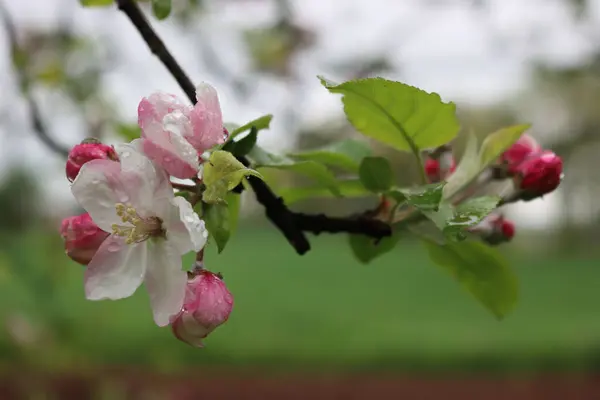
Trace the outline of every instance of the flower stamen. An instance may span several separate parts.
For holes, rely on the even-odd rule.
[[[115,205],[117,217],[118,215],[123,222],[131,225],[124,225],[112,224],[112,233],[117,236],[126,237],[125,243],[127,244],[140,243],[152,237],[157,237],[164,236],[165,233],[163,228],[161,219],[157,217],[150,217],[144,218],[140,217],[134,207],[129,204],[118,203]]]

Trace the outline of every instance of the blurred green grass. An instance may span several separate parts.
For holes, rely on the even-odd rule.
[[[311,368],[503,371],[511,370],[577,370],[595,368],[600,361],[600,293],[597,289],[600,273],[598,262],[574,257],[527,259],[511,252],[512,246],[504,248],[513,262],[521,283],[521,298],[516,310],[503,321],[498,321],[478,304],[443,271],[432,265],[418,242],[406,241],[391,253],[365,267],[353,259],[344,236],[323,236],[312,238],[313,249],[306,256],[298,256],[273,228],[245,224],[220,256],[211,248],[207,255],[207,268],[222,272],[236,300],[230,320],[207,339],[205,350],[193,349],[174,339],[168,328],[160,329],[153,324],[146,293],[140,289],[133,298],[117,301],[92,302],[84,300],[81,267],[67,260],[62,251],[60,239],[52,233],[36,231],[3,240],[3,249],[0,255],[0,316],[5,326],[8,317],[16,312],[27,316],[38,329],[38,340],[32,344],[17,346],[5,330],[0,335],[0,354],[5,365],[18,362],[51,368],[62,368],[124,364],[146,365],[163,370],[172,370],[192,365],[259,366],[266,368]]]

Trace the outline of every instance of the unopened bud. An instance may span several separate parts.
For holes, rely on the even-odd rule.
[[[439,182],[447,178],[454,172],[456,168],[456,164],[451,152],[448,152],[441,155],[438,159],[428,158],[425,163],[424,167],[426,175],[430,183],[434,183]]]
[[[70,151],[66,165],[66,175],[70,182],[74,181],[83,165],[91,160],[100,159],[118,160],[118,157],[113,147],[98,142],[94,139],[92,140],[84,140],[82,143],[75,146]]]
[[[472,233],[478,234],[482,239],[489,244],[494,245],[510,241],[514,237],[516,229],[513,222],[504,218],[504,216],[496,214],[491,214],[477,225],[469,230]]]
[[[106,239],[109,234],[98,227],[93,221],[88,213],[63,219],[61,226],[61,235],[65,242],[65,250],[67,255],[75,261],[83,265],[87,265],[91,260],[102,243]]]
[[[179,314],[175,315],[172,321],[171,326],[174,334],[178,339],[195,347],[204,347],[202,340],[217,327],[226,322],[233,308],[233,297],[225,285],[220,275],[202,269],[188,281],[183,307]]]
[[[519,164],[531,155],[539,153],[543,150],[534,138],[524,133],[512,146],[501,155],[501,162],[509,167],[513,167]]]
[[[510,172],[514,178],[515,185],[520,191],[520,199],[527,201],[545,195],[555,190],[559,185],[562,179],[563,162],[561,158],[551,151],[544,151],[544,152],[530,156],[517,166],[511,169]]]

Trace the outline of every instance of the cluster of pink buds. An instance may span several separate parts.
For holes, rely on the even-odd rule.
[[[232,309],[233,298],[220,277],[204,269],[198,269],[189,274],[181,269],[182,255],[194,250],[201,260],[208,233],[203,222],[185,197],[175,196],[170,178],[196,178],[200,174],[203,153],[224,142],[226,133],[223,127],[220,105],[215,88],[203,83],[197,89],[197,104],[193,106],[184,105],[173,95],[155,93],[141,101],[138,108],[138,122],[141,129],[141,138],[112,147],[90,138],[72,148],[66,164],[66,174],[75,198],[86,213],[63,219],[60,231],[65,243],[66,254],[79,264],[85,265],[84,282],[86,296],[88,300],[118,299],[130,297],[143,283],[149,293],[154,320],[158,326],[171,325],[176,337],[194,346],[202,346],[202,340],[213,330],[227,320]]]
[[[514,198],[520,200],[528,201],[545,195],[553,191],[559,186],[562,179],[563,169],[563,163],[561,158],[550,150],[545,150],[530,136],[525,134],[508,150],[500,158],[501,165],[513,180],[516,191]]]
[[[479,184],[484,186],[489,179],[504,179],[511,178],[514,186],[514,191],[504,199],[505,203],[519,200],[528,201],[542,196],[555,190],[561,182],[563,165],[561,158],[551,151],[543,149],[532,136],[525,134],[506,151],[500,157],[497,164],[480,177]],[[489,244],[496,245],[511,240],[515,234],[515,224],[502,215],[492,214],[475,227],[469,229],[470,232],[478,235]],[[432,151],[426,159],[424,167],[427,178],[430,183],[440,182],[449,178],[456,169],[456,164],[449,145],[444,145]],[[470,187],[467,196],[479,188]]]

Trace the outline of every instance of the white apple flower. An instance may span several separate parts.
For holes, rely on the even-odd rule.
[[[95,160],[85,163],[72,185],[72,192],[79,204],[88,212],[95,223],[103,230],[111,233],[98,249],[85,271],[85,294],[89,300],[118,299],[130,297],[143,282],[149,293],[154,320],[158,326],[168,326],[171,316],[180,312],[185,295],[187,274],[181,267],[181,256],[190,251],[198,251],[205,245],[208,234],[204,224],[199,218],[188,201],[181,197],[175,197],[168,177],[164,170],[155,166],[141,151],[141,138],[116,147],[120,162],[109,160]]]

